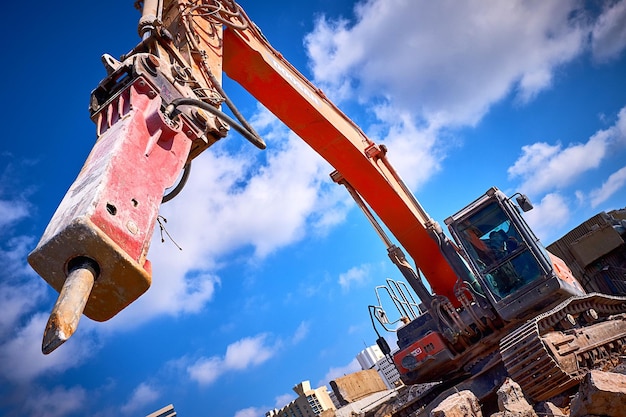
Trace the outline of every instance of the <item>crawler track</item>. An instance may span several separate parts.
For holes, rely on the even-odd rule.
[[[536,401],[545,400],[561,393],[579,383],[581,378],[591,369],[607,369],[618,360],[618,356],[626,353],[626,298],[595,294],[589,294],[584,296],[572,298],[549,311],[527,322],[502,339],[500,349],[503,362],[510,377],[518,383],[529,397]]]
[[[593,369],[609,370],[619,362],[621,356],[626,355],[626,298],[593,293],[578,297],[573,297],[550,310],[522,324],[501,339],[499,352],[494,352],[492,359],[482,372],[468,379],[456,383],[440,384],[405,402],[392,413],[393,417],[426,416],[445,397],[457,391],[468,389],[481,398],[493,393],[507,376],[517,382],[529,398],[535,401],[544,401],[577,385],[587,372]]]

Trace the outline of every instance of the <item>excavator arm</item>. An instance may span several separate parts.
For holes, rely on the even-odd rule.
[[[224,31],[224,72],[241,85],[334,167],[339,174],[332,177],[339,183],[345,182],[355,189],[393,234],[400,244],[415,261],[429,282],[435,293],[450,296],[457,276],[444,255],[438,241],[440,229],[419,204],[388,160],[386,147],[375,143],[364,134],[362,130],[343,113],[317,88],[275,51],[255,27],[249,24],[246,30],[239,30],[231,26]]]
[[[108,75],[91,94],[90,112],[97,127],[98,139],[83,169],[59,206],[37,246],[29,256],[29,262],[38,273],[60,293],[44,334],[43,351],[47,354],[65,341],[75,330],[82,312],[94,320],[107,321],[145,292],[151,283],[151,269],[147,254],[164,192],[196,156],[220,140],[231,126],[260,148],[266,147],[252,128],[240,115],[221,87],[222,71],[239,83],[335,168],[332,179],[345,185],[373,210],[424,274],[434,292],[454,300],[453,289],[458,277],[453,265],[460,260],[438,225],[428,216],[388,161],[385,147],[374,142],[271,46],[237,3],[230,0],[151,0],[143,2],[139,26],[140,44],[118,60],[106,54],[103,59]],[[228,105],[238,120],[234,120],[221,111],[222,104]]]

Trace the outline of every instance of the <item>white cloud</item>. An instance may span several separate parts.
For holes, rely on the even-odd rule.
[[[530,211],[525,213],[524,216],[531,228],[543,243],[546,245],[560,236],[553,236],[554,231],[565,225],[570,218],[570,206],[563,196],[556,193],[552,193],[544,196],[539,203],[533,202],[534,208]]]
[[[263,363],[274,355],[275,347],[266,345],[267,335],[262,334],[251,338],[245,338],[234,343],[228,346],[224,360],[224,364],[227,369],[240,370]]]
[[[19,384],[28,383],[44,373],[48,375],[64,371],[71,368],[80,366],[86,359],[96,354],[98,346],[93,336],[92,322],[84,320],[79,327],[82,337],[73,337],[61,347],[48,355],[43,355],[41,351],[41,344],[43,332],[48,318],[48,314],[36,314],[21,328],[16,328],[13,334],[5,339],[0,347],[0,363],[9,364],[21,364],[17,366],[11,367],[4,366],[0,368],[0,378]]]
[[[191,365],[187,367],[187,372],[190,378],[203,385],[207,385],[212,383],[218,379],[223,373],[230,371],[241,371],[251,367],[259,365],[266,361],[274,355],[280,344],[271,345],[267,344],[268,334],[261,334],[254,337],[244,338],[229,345],[224,356],[203,357],[197,360]]]
[[[21,328],[21,322],[25,316],[33,312],[46,297],[47,284],[35,274],[26,262],[27,253],[34,245],[34,238],[26,236],[18,236],[16,237],[6,237],[0,248],[0,264],[4,266],[0,272],[0,303],[3,309],[3,313],[0,317],[0,345],[3,338],[9,336],[9,332]]]
[[[287,393],[277,396],[275,399],[275,407],[279,409],[290,403],[292,401],[296,399],[296,396],[292,393]]]
[[[287,393],[279,395],[275,399],[273,409],[280,409],[284,407],[289,403],[297,398],[293,393]],[[262,408],[256,407],[258,408],[249,408],[241,411],[248,413],[241,416],[239,416],[239,412],[234,416],[239,417],[263,417],[270,407]]]
[[[598,188],[590,191],[591,207],[595,208],[604,202],[622,188],[623,188],[626,183],[626,167],[623,167],[609,176],[609,178]]]
[[[586,172],[599,167],[601,163],[610,153],[612,149],[623,148],[626,144],[624,140],[626,136],[626,107],[619,112],[618,118],[613,126],[595,133],[586,142],[571,144],[565,147],[560,144],[553,145],[543,142],[522,146],[522,154],[508,170],[509,177],[513,179],[520,178],[523,183],[519,188],[529,194],[536,194],[566,187],[572,184]]]
[[[607,61],[617,57],[621,54],[626,46],[626,1],[609,2],[610,7],[600,16],[593,27],[591,40],[592,52],[595,60],[601,62]]]
[[[99,325],[99,330],[104,333],[110,333],[115,331],[132,329],[162,314],[170,314],[174,315],[186,313],[197,313],[212,299],[216,289],[220,285],[221,281],[219,277],[209,271],[192,269],[186,270],[174,266],[169,267],[156,260],[153,265],[153,279],[151,288],[136,301],[110,320]],[[174,254],[170,254],[170,259],[164,263],[177,259]],[[157,260],[160,255],[153,255]]]
[[[289,133],[273,143],[268,140],[267,163],[263,164],[254,155],[230,156],[215,150],[201,156],[185,192],[185,198],[176,200],[164,207],[164,211],[172,213],[170,224],[176,218],[176,226],[171,225],[175,236],[179,236],[184,250],[202,252],[214,259],[231,252],[235,249],[247,246],[253,247],[256,255],[262,257],[285,245],[292,243],[302,237],[308,217],[316,213],[317,205],[323,197],[322,183],[330,183],[328,175],[332,170],[328,164],[299,139]],[[276,121],[270,127],[273,133],[280,135],[284,128]],[[203,234],[197,233],[198,227],[205,224],[207,229]],[[340,188],[331,184],[333,189]]]
[[[3,282],[20,283],[25,279],[31,279],[37,276],[34,272],[28,265],[26,261],[27,254],[32,250],[35,244],[35,239],[30,236],[19,236],[11,237],[8,233],[0,246],[0,263],[3,267],[0,273]]]
[[[350,269],[346,272],[339,275],[338,282],[344,292],[348,290],[353,286],[361,286],[367,282],[369,278],[370,266],[368,265],[362,265],[358,267],[354,267]]]
[[[347,334],[353,334],[361,332],[364,326],[362,322],[361,324],[355,325],[351,325],[348,327]]]
[[[25,201],[19,200],[0,200],[0,230],[21,220],[27,217],[29,212],[29,205]]]
[[[452,1],[369,0],[356,4],[354,21],[343,19],[333,21],[322,15],[305,42],[315,80],[335,102],[356,98],[370,109],[376,121],[365,129],[373,139],[389,146],[391,161],[412,189],[417,189],[435,174],[455,141],[451,134],[456,127],[476,125],[494,104],[513,94],[522,105],[553,85],[556,72],[564,65],[592,49],[590,40],[592,32],[594,54],[613,54],[624,47],[623,2],[613,6],[594,18],[576,1],[551,2],[531,1],[472,1],[460,3]],[[602,160],[607,146],[600,134],[586,144],[535,144],[524,149],[525,154],[511,174],[538,192],[549,192],[555,184],[566,185],[576,180],[581,173],[596,167]],[[540,160],[550,165],[538,167],[543,174],[534,175],[521,164],[542,156],[541,152],[555,152],[554,158]]]
[[[409,111],[402,111],[389,105],[379,105],[374,110],[379,123],[371,125],[368,132],[371,138],[377,142],[384,143],[388,149],[388,157],[395,170],[402,174],[402,178],[411,189],[419,188],[434,174],[439,171],[443,153],[441,146],[437,142],[438,135],[442,135],[440,122],[433,119],[428,126],[418,126]]]
[[[24,403],[24,407],[25,415],[36,417],[60,417],[68,415],[75,415],[78,411],[82,409],[87,399],[87,392],[81,387],[75,387],[67,388],[59,386],[47,391],[34,387],[30,393],[30,397]]]
[[[364,100],[374,97],[390,100],[395,107],[416,112],[426,121],[439,120],[454,125],[474,125],[492,105],[516,89],[521,100],[527,100],[551,85],[555,68],[571,60],[585,49],[585,37],[589,30],[582,22],[573,20],[578,8],[578,2],[478,1],[463,2],[445,1],[370,0],[358,4],[355,10],[356,22],[351,25],[345,20],[331,21],[323,17],[318,21],[314,30],[305,40],[315,78],[332,97],[333,86],[344,88],[349,84]]]
[[[223,365],[223,361],[218,357],[213,357],[207,358],[203,357],[198,360],[192,365],[188,367],[187,371],[191,379],[196,381],[202,385],[207,385],[213,383],[222,373],[226,371],[225,367]]]
[[[264,410],[260,408],[253,407],[249,407],[249,408],[242,409],[237,411],[234,415],[234,417],[262,417],[266,414],[265,413],[266,410]]]
[[[521,177],[524,183],[519,187],[529,194],[535,194],[570,185],[582,174],[590,169],[597,168],[606,154],[607,138],[605,134],[597,134],[584,144],[573,144],[563,149],[562,144],[552,145],[545,143],[536,143],[522,147],[522,154],[508,171],[511,178]]]
[[[13,155],[6,153],[0,155],[4,164],[0,173],[0,231],[6,235],[6,229],[15,225],[19,222],[30,217],[35,209],[27,199],[32,192],[32,186],[25,186],[23,178],[30,178],[32,172],[31,161],[27,159],[18,159]]]
[[[301,322],[297,329],[292,338],[292,344],[296,344],[300,342],[305,339],[309,332],[310,324],[307,322]]]
[[[338,367],[331,367],[325,375],[322,381],[318,382],[318,386],[326,385],[331,381],[343,376],[362,370],[356,358],[348,364],[344,366]]]
[[[216,355],[209,357],[201,357],[189,365],[184,365],[190,361],[184,357],[174,362],[178,363],[177,367],[182,366],[190,378],[202,385],[208,385],[214,382],[224,373],[234,371],[243,371],[262,364],[276,355],[287,344],[279,339],[272,341],[270,334],[263,333],[252,337],[245,337],[228,345],[223,356]],[[308,322],[302,322],[288,340],[295,344],[302,340],[308,332]]]
[[[16,197],[12,200],[0,200],[0,228],[3,232],[4,239],[0,245],[0,303],[3,312],[0,318],[0,363],[17,365],[0,367],[0,386],[7,390],[6,395],[20,397],[24,395],[24,388],[28,387],[27,395],[30,395],[23,408],[28,415],[47,416],[59,416],[74,412],[79,409],[85,395],[82,388],[55,387],[48,392],[36,386],[35,381],[42,376],[52,376],[82,365],[86,359],[97,353],[99,347],[88,320],[80,326],[81,340],[69,340],[63,348],[44,356],[41,351],[42,338],[53,300],[45,307],[46,313],[40,312],[41,303],[49,298],[48,294],[53,293],[42,279],[36,275],[26,262],[28,252],[34,248],[36,241],[34,237],[16,234],[17,223],[30,217],[30,204],[21,197]],[[5,192],[6,181],[0,188],[0,192]],[[8,175],[6,171],[1,176],[6,179]],[[27,193],[21,188],[20,193]]]
[[[8,283],[0,283],[0,304],[4,312],[0,317],[0,340],[11,337],[10,333],[19,328],[19,322],[25,315],[34,310],[45,297],[45,293],[44,286],[39,282],[33,280],[22,284],[12,285]]]
[[[128,402],[123,405],[120,410],[125,414],[131,414],[135,415],[137,411],[157,400],[161,395],[158,389],[145,382],[143,382],[135,388]]]

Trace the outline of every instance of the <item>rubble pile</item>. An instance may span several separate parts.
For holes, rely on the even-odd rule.
[[[525,397],[520,386],[515,382],[509,378],[507,378],[502,386],[497,390],[498,408],[500,411],[492,415],[492,417],[507,417],[511,416],[528,417],[538,417],[536,412]]]
[[[484,414],[485,405],[481,403],[471,391],[460,391],[446,398],[430,412],[430,417],[588,417],[626,417],[626,375],[619,373],[596,371],[590,371],[580,383],[577,391],[572,394],[565,394],[551,400],[533,404],[524,395],[519,385],[511,379],[507,379],[497,392],[497,412]]]
[[[589,415],[598,415],[616,417],[626,417],[626,375],[596,371],[592,371],[586,375],[580,385],[580,389],[571,402],[570,408],[571,412],[570,417],[579,417]]]
[[[470,417],[474,416],[478,417],[482,417],[482,413],[480,403],[474,394],[470,391],[465,390],[454,394],[445,399],[436,407],[431,412],[431,417]]]

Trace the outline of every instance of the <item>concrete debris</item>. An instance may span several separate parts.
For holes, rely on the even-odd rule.
[[[570,417],[580,417],[588,415],[598,415],[612,417],[626,417],[626,375],[596,371],[592,371],[588,373],[580,384],[579,391],[572,400],[570,410],[571,410]]]
[[[454,394],[445,399],[436,407],[431,411],[430,416],[433,417],[482,417],[481,407],[478,400],[474,394],[470,391],[465,390]]]
[[[385,403],[377,410],[372,414],[371,415],[370,413],[371,417],[391,417],[393,414],[394,409],[393,405],[389,403]]]
[[[538,403],[535,407],[536,414],[540,416],[551,417],[561,417],[568,416],[569,412],[567,407],[563,409],[559,407],[550,401],[545,401]]]
[[[428,413],[429,408],[415,409],[407,413],[398,413],[403,404],[396,401],[388,401],[362,413],[354,412],[350,416],[369,417],[396,417],[400,416],[421,417],[606,417],[626,417],[626,374],[595,370],[585,376],[578,387],[564,392],[548,400],[536,403],[526,398],[520,386],[514,380],[507,378],[494,395],[482,400],[478,399],[475,394],[468,390],[459,391],[445,398]]]
[[[356,372],[331,380],[330,385],[337,399],[341,406],[345,406],[376,393],[387,392],[387,387],[378,373],[375,369],[369,369]]]
[[[516,382],[509,378],[507,378],[501,387],[497,391],[498,404],[499,414],[505,416],[532,417],[537,417],[537,415],[533,408],[525,397],[520,386]]]

